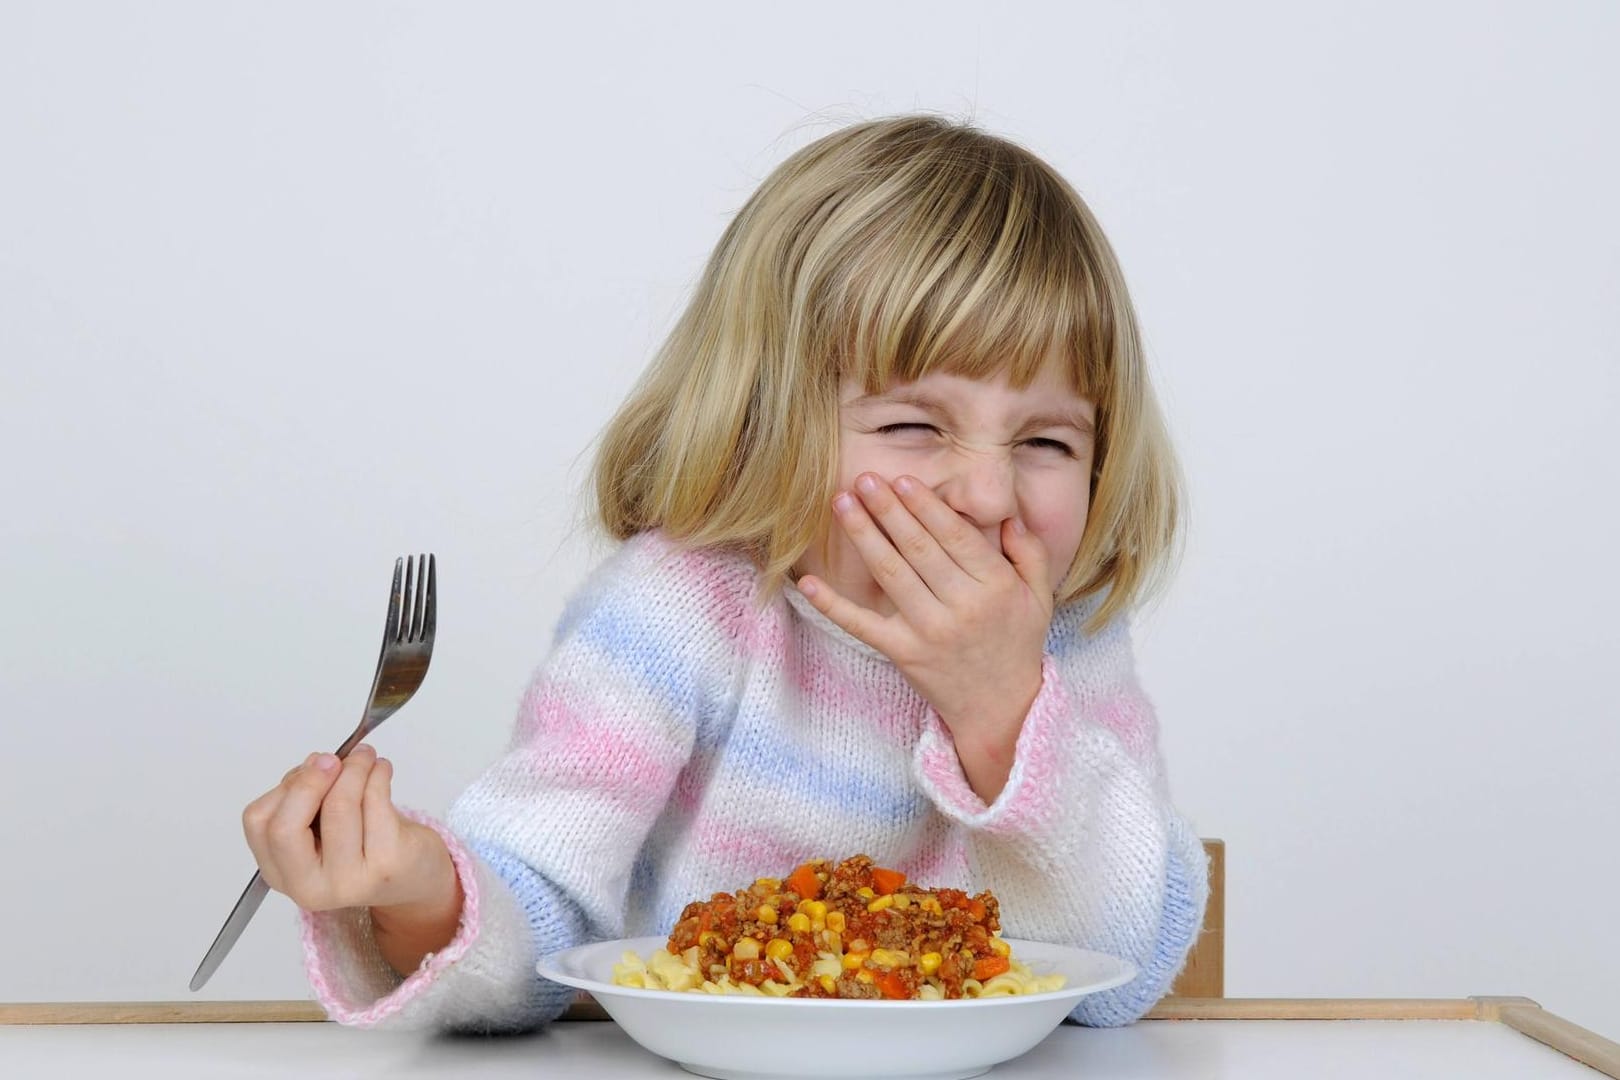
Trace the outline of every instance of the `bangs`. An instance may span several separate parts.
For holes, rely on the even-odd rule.
[[[872,220],[883,227],[849,230],[850,241],[827,257],[845,265],[827,276],[834,288],[822,306],[821,330],[839,378],[854,378],[870,393],[938,371],[978,379],[1003,376],[1020,389],[1055,364],[1076,393],[1100,403],[1110,390],[1118,298],[1083,203],[1062,180],[1010,147],[988,155],[983,146],[939,160],[913,161],[871,202]]]

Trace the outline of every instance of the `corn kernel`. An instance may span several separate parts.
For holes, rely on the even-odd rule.
[[[857,980],[863,983],[871,983],[875,980],[870,972],[863,969],[856,973]]]
[[[824,919],[827,914],[827,906],[825,902],[817,900],[811,900],[799,905],[798,910],[804,912],[811,920]]]
[[[775,938],[768,943],[765,950],[767,957],[773,960],[785,960],[792,956],[794,951],[793,945],[787,939]]]
[[[849,951],[864,954],[868,952],[872,946],[864,939],[858,937],[851,940],[848,946]]]
[[[835,911],[827,913],[825,921],[825,928],[830,931],[841,934],[846,930],[846,922],[844,913]]]
[[[827,975],[821,975],[818,981],[825,992],[832,994],[836,992],[836,981],[833,976]]]
[[[862,886],[857,891],[860,896],[869,900],[875,896],[873,888]]]
[[[878,966],[888,968],[903,967],[909,965],[909,955],[904,951],[876,948],[870,953],[871,962]]]
[[[798,932],[808,932],[811,928],[811,921],[808,916],[801,912],[796,912],[788,918],[788,926],[791,931]]]
[[[907,910],[911,904],[909,896],[903,893],[892,894],[894,906],[897,910]]]
[[[758,959],[760,953],[759,944],[754,938],[744,937],[735,944],[732,951],[733,956],[740,960],[753,960]]]
[[[712,931],[703,931],[698,938],[698,944],[701,946],[706,946],[712,942],[720,941],[720,935]]]
[[[920,902],[921,907],[926,911],[935,915],[942,915],[943,911],[942,906],[937,897],[929,896],[923,898]]]
[[[762,904],[756,909],[755,916],[758,921],[770,925],[776,924],[778,917],[777,909],[773,906],[769,904]]]
[[[875,898],[868,903],[867,910],[874,913],[888,909],[894,905],[894,897],[892,894]]]
[[[867,958],[867,953],[849,952],[844,955],[842,959],[842,965],[845,970],[855,971],[861,969]]]
[[[827,931],[822,936],[824,950],[837,954],[842,952],[842,944],[841,935],[835,932]]]
[[[1009,944],[1000,938],[992,936],[989,940],[989,947],[993,953],[1001,957],[1009,957],[1011,949]]]
[[[942,963],[942,955],[937,952],[929,952],[921,955],[919,959],[919,970],[926,976],[934,975]]]
[[[780,890],[781,886],[780,880],[775,878],[759,878],[754,882],[755,887],[770,892],[776,892]]]

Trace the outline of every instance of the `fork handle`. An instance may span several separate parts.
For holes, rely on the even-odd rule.
[[[389,716],[397,710],[397,705],[393,707],[368,709],[359,725],[333,754],[341,760],[346,759],[352,750],[370,734]]]
[[[256,871],[213,942],[189,983],[189,989],[194,992],[200,989],[218,968],[262,903],[270,889],[260,872]]]

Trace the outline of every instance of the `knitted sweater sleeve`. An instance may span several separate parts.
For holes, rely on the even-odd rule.
[[[921,789],[943,813],[968,830],[969,866],[977,882],[993,888],[1002,902],[1003,926],[1007,937],[1065,943],[1122,957],[1137,965],[1138,977],[1122,987],[1084,997],[1070,1016],[1090,1026],[1120,1026],[1140,1018],[1168,991],[1201,927],[1208,886],[1208,860],[1196,831],[1172,807],[1158,747],[1154,710],[1137,683],[1126,623],[1116,618],[1093,638],[1080,629],[1093,604],[1061,608],[1049,636],[1041,688],[1022,726],[1009,781],[988,807],[967,784],[949,732],[931,709],[913,763]]]
[[[561,1014],[574,991],[538,977],[534,963],[545,953],[593,940],[621,937],[632,864],[693,749],[698,724],[731,690],[723,604],[740,583],[726,580],[725,565],[677,551],[654,533],[629,541],[597,571],[564,612],[551,655],[535,674],[524,695],[509,748],[452,805],[446,825],[414,813],[446,839],[466,898],[454,940],[402,980],[375,948],[368,909],[301,914],[306,968],[317,998],[335,1020],[351,1025],[491,1031],[532,1030]]]

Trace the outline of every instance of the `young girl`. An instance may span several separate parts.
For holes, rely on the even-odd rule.
[[[340,1022],[518,1031],[559,1016],[573,992],[534,973],[539,955],[589,941],[669,932],[685,904],[816,859],[864,853],[924,884],[996,892],[1006,936],[1072,944],[1122,956],[1140,969],[1133,983],[1083,998],[1072,1016],[1089,1025],[1134,1021],[1167,992],[1201,926],[1208,872],[1200,840],[1170,804],[1152,710],[1134,675],[1125,616],[1164,569],[1177,531],[1177,472],[1148,381],[1133,311],[1111,248],[1081,198],[1044,162],[1012,143],[939,118],[910,116],[853,125],[812,143],[773,172],[727,227],[686,310],[649,371],[607,430],[594,477],[600,519],[620,545],[567,605],[551,652],[524,695],[509,749],[451,806],[447,825],[391,804],[392,766],[362,745],[344,762],[316,753],[243,812],[247,839],[268,882],[299,904],[308,974],[324,1008]]]

